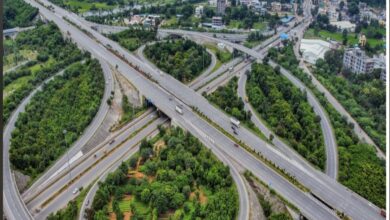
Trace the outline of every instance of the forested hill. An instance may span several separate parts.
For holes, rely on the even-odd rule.
[[[4,23],[3,29],[7,29],[17,27],[24,27],[32,25],[32,21],[36,16],[38,13],[38,9],[33,7],[26,3],[22,0],[5,0],[4,3],[3,21]]]

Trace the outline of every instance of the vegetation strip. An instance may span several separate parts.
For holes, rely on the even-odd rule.
[[[142,142],[139,153],[126,162],[122,163],[119,169],[110,174],[100,186],[92,204],[92,209],[86,211],[88,218],[100,218],[110,215],[121,219],[125,213],[133,218],[158,217],[200,217],[232,219],[238,214],[238,196],[228,167],[218,161],[211,151],[203,146],[200,141],[190,134],[177,127],[169,129],[160,128],[160,134],[151,140]]]
[[[105,158],[107,157],[115,151],[127,141],[133,137],[145,128],[156,120],[158,119],[155,119],[146,124],[141,128],[137,130],[133,133],[126,139],[118,145],[109,151],[101,157],[94,162],[94,163],[81,173],[74,178],[59,190],[46,200],[42,203],[40,207],[42,208],[44,207],[56,197],[60,194],[65,190],[72,184],[81,177],[87,172],[97,165],[97,164]],[[133,147],[139,144],[141,142],[138,142],[130,148],[129,149],[128,151]],[[154,129],[152,132],[148,134],[148,135],[155,131]]]
[[[88,153],[84,155],[84,158],[90,157],[91,156],[96,152],[101,149],[111,141],[113,140],[120,135],[126,131],[124,130],[123,130],[118,133],[114,135],[111,139],[107,140],[100,144],[92,150],[88,152]],[[48,188],[55,183],[52,181],[54,181],[61,178],[67,174],[69,170],[64,170],[64,171],[59,173],[55,178],[54,176],[52,180],[51,178],[51,183],[44,188],[46,189]],[[80,164],[83,163],[84,160],[80,159],[74,162],[71,167],[70,170],[72,170]],[[150,114],[143,114],[142,117],[138,117],[133,121],[131,122],[134,123],[134,124],[138,122],[142,119],[148,116]],[[45,191],[40,191],[38,194],[33,197],[26,200],[27,204],[29,202],[37,196],[44,192]],[[127,140],[126,138],[125,142]]]
[[[270,49],[270,56],[275,58],[280,64],[291,71],[293,75],[303,82],[311,90],[327,113],[334,129],[339,153],[339,182],[358,194],[372,202],[379,207],[384,208],[386,203],[385,191],[386,187],[386,176],[385,161],[378,158],[373,146],[361,142],[353,130],[353,125],[348,123],[347,119],[342,116],[328,101],[325,97],[313,84],[310,77],[299,68],[297,60],[293,52],[292,46],[289,46],[282,50],[271,52],[275,49]]]
[[[285,178],[290,182],[300,189],[305,192],[310,192],[310,190],[294,178],[296,177],[291,176],[283,170],[275,165],[274,163],[266,158],[259,152],[257,152],[248,146],[243,142],[232,135],[219,126],[219,125],[212,121],[195,107],[192,106],[193,111],[196,113],[207,122],[216,128],[223,134],[238,144],[245,150],[249,153],[256,158],[260,160],[267,165],[276,172]]]

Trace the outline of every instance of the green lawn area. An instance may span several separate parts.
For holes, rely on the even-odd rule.
[[[19,50],[18,60],[18,64],[15,63],[15,54],[13,53],[4,56],[3,61],[4,61],[3,66],[3,70],[4,72],[14,67],[20,63],[26,60],[35,60],[38,54],[36,51],[28,50]]]
[[[228,24],[227,28],[236,28],[238,29],[243,27],[243,23],[242,21],[234,20],[230,20],[229,25]]]
[[[305,33],[304,38],[311,39],[322,39],[327,40],[328,38],[339,42],[342,43],[343,40],[342,33],[340,32],[331,33],[331,32],[324,30],[320,30],[317,36],[315,35],[314,30],[315,29],[309,28]],[[353,45],[358,43],[358,38],[356,34],[354,33],[348,33],[347,40],[348,38],[348,43],[349,45]],[[385,43],[381,40],[370,38],[366,39],[372,47],[374,47],[378,45],[384,44]]]
[[[133,199],[124,199],[120,201],[119,202],[119,207],[122,212],[127,212],[131,210],[130,207],[130,205]]]
[[[31,75],[29,76],[27,76],[21,77],[17,79],[13,82],[5,87],[3,93],[3,100],[4,100],[11,94],[18,89],[19,89],[24,86],[26,86],[28,81],[34,77]]]
[[[252,48],[260,44],[262,41],[245,41],[244,44],[245,47]]]
[[[79,13],[83,13],[89,11],[94,4],[98,9],[109,10],[113,9],[117,6],[113,5],[108,5],[105,3],[98,3],[100,2],[91,3],[86,1],[72,0],[67,0],[65,3],[65,4],[70,6],[79,8]]]
[[[33,66],[30,67],[30,69],[32,73],[32,74],[36,74],[39,71],[44,67],[48,67],[52,65],[56,62],[54,58],[50,57],[45,63],[38,63]]]
[[[178,22],[176,17],[174,16],[169,19],[165,19],[163,25],[161,26],[173,26],[177,25]]]
[[[147,204],[145,204],[140,201],[139,201],[134,197],[133,199],[132,197],[131,204],[132,202],[134,206],[137,211],[137,213],[143,214],[145,215],[149,213],[150,213],[150,211]]]
[[[260,30],[265,30],[267,27],[268,23],[264,22],[255,22],[253,25],[253,29]]]
[[[213,52],[217,57],[216,65],[214,67],[211,72],[211,73],[215,71],[220,68],[222,64],[228,62],[232,57],[231,53],[226,49],[221,50],[214,44],[208,43],[204,45],[204,46]],[[219,50],[219,56],[218,58],[217,54]]]

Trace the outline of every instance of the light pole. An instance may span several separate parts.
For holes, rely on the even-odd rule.
[[[66,137],[67,131],[65,128],[63,131],[64,136],[65,146],[67,154],[67,162],[68,166],[69,178],[69,184],[71,181],[71,174],[70,165],[69,154],[69,150],[67,148],[67,142]]]

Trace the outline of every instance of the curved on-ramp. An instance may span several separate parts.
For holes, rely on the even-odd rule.
[[[313,108],[316,114],[321,117],[321,126],[324,136],[324,140],[326,151],[327,160],[326,165],[326,172],[332,179],[337,179],[338,169],[338,165],[337,146],[335,138],[332,127],[327,115],[316,98],[306,86],[292,75],[289,71],[281,67],[281,73],[291,81],[294,85],[303,90],[307,91],[307,99],[310,104]],[[228,45],[249,55],[258,59],[262,59],[265,55],[265,53],[260,53],[252,49],[247,48],[243,46],[223,40],[203,35],[202,33],[193,32],[189,31],[173,30],[163,30],[169,33],[173,33],[191,36],[195,38],[203,38],[217,42],[222,42]],[[270,60],[269,64],[274,67],[278,65]],[[272,43],[272,41],[269,42]]]
[[[223,153],[216,149],[213,152],[222,162],[229,166],[231,175],[236,184],[238,192],[239,200],[239,207],[238,220],[248,220],[250,211],[249,210],[249,199],[248,194],[245,183],[242,177],[238,171],[232,163],[226,157]],[[99,182],[104,180],[108,174],[116,170],[119,166],[121,162],[129,158],[137,152],[139,148],[139,144],[138,146],[130,150],[129,154],[125,156],[123,160],[119,161],[111,166],[110,168],[105,171],[93,185],[88,192],[80,208],[79,216],[79,220],[86,220],[85,216],[85,212],[87,208],[91,208],[92,203],[97,191],[99,187]],[[213,144],[209,140],[205,139],[199,139],[206,146]]]
[[[11,169],[11,164],[9,158],[9,153],[11,136],[12,132],[15,128],[15,124],[20,113],[24,111],[27,105],[35,94],[42,89],[43,85],[48,82],[52,80],[55,76],[63,74],[64,70],[59,72],[43,82],[43,83],[31,92],[21,103],[13,113],[4,129],[3,138],[3,199],[4,205],[3,209],[7,218],[11,220],[29,219],[33,219],[33,218],[22,199],[16,184],[13,173]]]
[[[80,153],[83,146],[90,140],[102,123],[108,112],[109,107],[106,101],[109,97],[111,92],[114,85],[112,72],[109,65],[105,60],[99,59],[103,71],[105,82],[105,89],[104,94],[101,100],[101,104],[97,113],[92,121],[84,131],[82,136],[68,149],[66,153],[61,157],[40,177],[33,184],[29,189],[22,194],[23,198],[28,197],[43,186],[45,182],[57,175],[59,170],[63,169],[65,164],[68,164],[68,158],[72,158],[76,155]]]
[[[34,95],[37,92],[42,89],[42,85],[52,80],[56,76],[65,73],[61,71],[48,79],[29,94],[12,114],[12,115],[4,130],[3,137],[3,183],[4,185],[3,192],[4,212],[8,219],[13,219],[17,220],[22,219],[31,219],[33,218],[26,206],[18,189],[11,169],[11,165],[9,159],[9,152],[11,136],[12,132],[15,128],[15,123],[17,120],[19,113],[23,112],[26,106]],[[85,131],[82,137],[81,136],[74,146],[79,146],[79,148],[72,148],[68,150],[74,152],[74,156],[94,133],[100,125],[105,116],[108,111],[108,106],[105,100],[109,97],[113,83],[111,81],[112,77],[111,72],[106,61],[100,60],[104,73],[104,77],[107,82],[110,81],[112,83],[106,83],[105,90],[101,105],[97,114],[91,123]],[[66,163],[67,159],[64,155],[63,158],[59,160],[39,179],[26,191],[27,195],[32,191],[30,190],[38,187],[41,183],[45,181],[58,170],[59,167]],[[107,88],[107,84],[110,86]],[[16,213],[15,210],[19,210]]]

